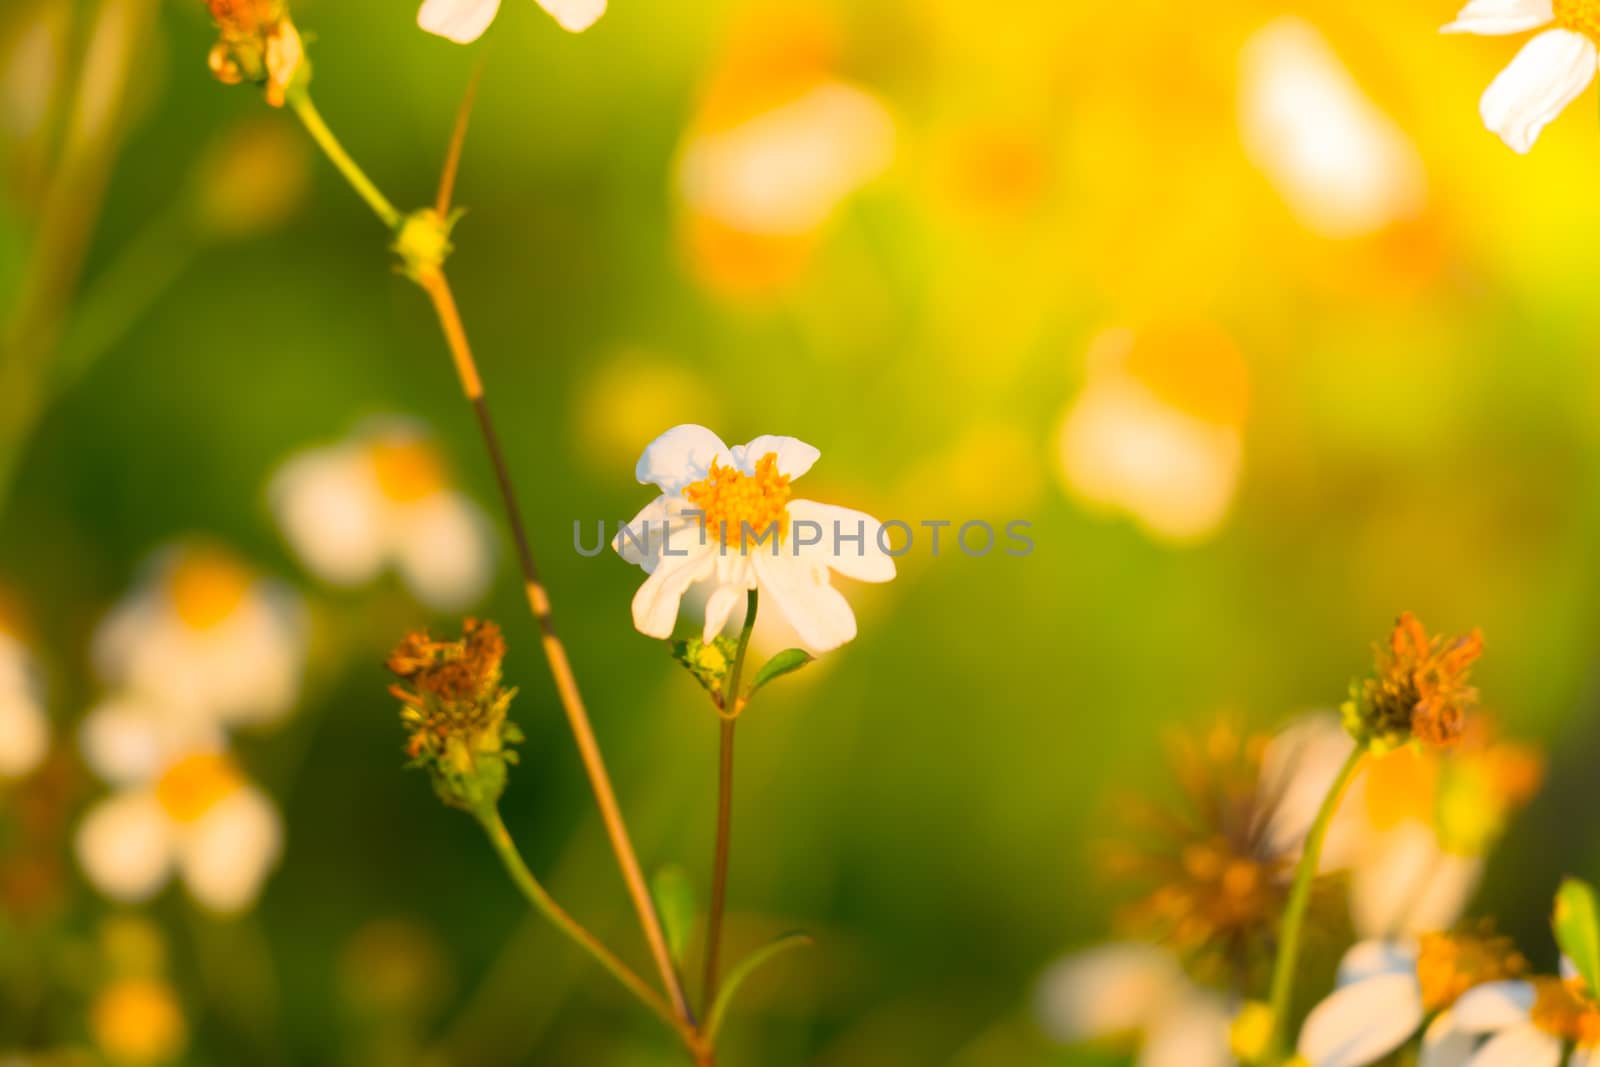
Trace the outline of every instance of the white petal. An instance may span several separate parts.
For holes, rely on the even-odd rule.
[[[307,452],[291,459],[275,474],[268,489],[269,500],[286,541],[303,564],[318,577],[334,585],[352,586],[373,580],[381,569],[386,549],[385,509],[375,486],[370,463],[358,448],[337,447]]]
[[[416,598],[435,610],[458,612],[481,600],[493,575],[493,557],[487,520],[470,500],[456,492],[439,492],[408,507],[396,518],[395,547],[397,568]]]
[[[1338,974],[1339,986],[1350,985],[1371,978],[1388,974],[1403,974],[1414,975],[1417,961],[1417,947],[1408,943],[1385,940],[1369,939],[1357,943],[1347,951],[1341,961]]]
[[[666,431],[645,448],[636,466],[636,478],[642,484],[656,484],[666,494],[676,496],[687,486],[706,477],[713,460],[724,466],[734,465],[732,453],[717,435],[705,427],[685,423]]]
[[[497,13],[500,0],[424,0],[418,14],[418,25],[424,30],[463,44],[474,42],[488,27]]]
[[[657,566],[637,591],[632,602],[632,614],[636,628],[645,635],[663,639],[670,637],[675,625],[682,597],[690,585],[711,573],[715,568],[715,552],[710,545],[702,546],[691,540],[682,547],[683,556],[663,555]],[[674,553],[681,550],[675,546]]]
[[[1562,1044],[1558,1039],[1530,1025],[1524,1025],[1499,1033],[1484,1045],[1470,1061],[1470,1067],[1559,1067],[1562,1053]]]
[[[213,911],[232,914],[250,906],[281,853],[283,832],[280,818],[271,800],[253,786],[238,789],[218,803],[183,834],[176,859],[186,885],[196,900]]]
[[[1229,1038],[1231,1016],[1218,997],[1195,994],[1183,998],[1176,1004],[1163,1011],[1150,1023],[1144,1046],[1137,1061],[1137,1067],[1234,1067]]]
[[[1386,975],[1336,990],[1310,1013],[1302,1030],[1297,1051],[1309,1061],[1310,1067],[1363,1067],[1382,1058],[1403,1044],[1419,1027],[1423,1018],[1420,990],[1414,976]]]
[[[1443,33],[1469,33],[1483,35],[1502,35],[1524,32],[1549,23],[1554,19],[1553,0],[1471,0],[1459,13],[1454,21],[1442,28]]]
[[[1600,1067],[1600,1049],[1590,1048],[1575,1048],[1567,1061],[1567,1067]],[[1429,1067],[1429,1065],[1423,1065],[1423,1067]]]
[[[133,901],[146,899],[159,890],[167,878],[172,860],[172,842],[169,821],[155,796],[145,791],[131,791],[113,795],[90,808],[80,825],[75,842],[79,863],[90,882],[107,895],[120,900]]]
[[[1352,916],[1358,933],[1369,938],[1432,932],[1450,927],[1459,918],[1477,883],[1482,861],[1443,853],[1432,828],[1412,819],[1370,839],[1352,872],[1350,896]]]
[[[565,29],[574,33],[581,32],[594,24],[605,13],[607,5],[606,0],[539,0],[540,6],[547,12]]]
[[[829,584],[828,568],[783,554],[776,556],[761,552],[752,556],[764,600],[773,604],[795,630],[805,645],[817,652],[828,651],[850,641],[856,634],[856,622],[849,604],[841,594]]]
[[[121,785],[135,784],[153,779],[163,767],[172,749],[173,720],[163,717],[157,708],[125,697],[105,701],[93,708],[85,717],[79,728],[80,745],[86,762],[93,771],[108,782]]]
[[[768,454],[775,454],[779,473],[786,475],[792,480],[801,477],[810,470],[820,456],[820,450],[794,437],[767,435],[762,435],[744,445],[733,447],[732,452],[735,464],[747,473],[754,473],[756,464]]]
[[[1536,998],[1535,988],[1529,983],[1520,981],[1500,981],[1475,986],[1458,999],[1452,1010],[1457,1028],[1469,1033],[1480,1034],[1502,1029],[1526,1022]]]
[[[1455,855],[1444,851],[1432,868],[1426,881],[1418,889],[1401,932],[1420,934],[1453,928],[1462,918],[1481,880],[1485,862],[1481,857]]]
[[[1035,995],[1035,1012],[1045,1032],[1061,1043],[1074,1043],[1145,1028],[1171,999],[1183,980],[1170,956],[1154,947],[1136,944],[1105,945],[1066,957],[1050,967],[1040,979]]]
[[[746,598],[747,590],[743,587],[735,585],[719,585],[706,601],[705,616],[702,639],[706,642],[712,641],[724,628],[732,611]]]
[[[1446,1010],[1432,1021],[1425,1032],[1419,1060],[1417,1067],[1465,1067],[1476,1049],[1477,1037],[1456,1027],[1453,1014]]]
[[[822,542],[800,548],[800,558],[825,564],[846,577],[869,582],[885,582],[894,578],[896,573],[894,559],[885,552],[879,542],[880,522],[865,512],[806,500],[792,500],[788,507],[790,522],[789,536],[795,535],[794,524],[800,522],[816,522],[822,531]],[[794,549],[780,545],[780,552],[793,555]],[[807,528],[808,537],[816,532]]]
[[[625,561],[640,566],[648,574],[653,573],[663,558],[673,558],[684,550],[698,546],[705,538],[701,529],[703,515],[687,501],[677,496],[662,495],[649,503],[626,525],[626,532],[619,530],[611,545]]]
[[[1484,93],[1479,109],[1485,125],[1517,153],[1529,152],[1543,128],[1582,92],[1594,78],[1597,61],[1596,46],[1585,35],[1557,28],[1541,34],[1527,43]]]
[[[1263,811],[1267,813],[1268,847],[1276,854],[1297,855],[1328,791],[1355,744],[1335,715],[1316,713],[1302,716],[1270,740],[1263,754],[1260,782]],[[1341,806],[1324,848],[1322,870],[1331,870],[1344,864],[1347,815],[1352,806],[1348,799]],[[1335,836],[1340,839],[1338,848],[1333,848]]]

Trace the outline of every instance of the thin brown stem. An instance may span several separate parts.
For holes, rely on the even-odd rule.
[[[509,523],[529,607],[539,625],[546,658],[620,868],[676,1016],[693,1027],[694,1018],[669,951],[663,929],[638,860],[564,646],[555,629],[549,597],[541,581],[510,475],[474,360],[448,281],[440,270],[424,275],[419,281],[432,300],[453,358],[464,394],[473,407],[496,478]]]
[[[436,197],[435,210],[441,216],[448,216],[470,117],[475,101],[486,59],[480,59],[471,77],[458,110],[456,122],[448,149]]]
[[[711,896],[704,961],[702,1012],[707,1012],[716,998],[731,841],[731,818],[736,718],[726,717],[721,719],[717,822]]]

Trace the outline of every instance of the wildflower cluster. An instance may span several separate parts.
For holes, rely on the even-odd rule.
[[[468,811],[479,812],[495,805],[504,789],[509,765],[516,762],[516,752],[508,746],[521,742],[523,734],[506,716],[516,690],[503,688],[501,668],[506,649],[501,631],[494,622],[466,619],[461,639],[449,641],[434,640],[425,631],[407,634],[388,657],[387,668],[401,680],[389,690],[402,704],[401,721],[408,733],[406,750],[413,766],[426,768],[442,801]]]

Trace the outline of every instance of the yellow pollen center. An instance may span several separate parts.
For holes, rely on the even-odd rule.
[[[229,758],[221,753],[194,753],[182,758],[167,768],[156,784],[156,796],[166,813],[176,822],[191,823],[204,816],[218,803],[243,786],[243,779]]]
[[[1567,981],[1554,978],[1540,978],[1534,980],[1537,996],[1529,1017],[1533,1024],[1545,1032],[1575,1043],[1582,1048],[1592,1048],[1600,1044],[1600,1006],[1585,993],[1582,979]]]
[[[180,619],[191,628],[200,630],[212,628],[230,617],[247,596],[254,577],[245,566],[228,553],[209,547],[187,551],[173,569],[169,578],[169,591],[173,606]]]
[[[369,446],[369,457],[380,493],[394,503],[410,503],[426,498],[443,488],[446,480],[442,461],[435,450],[421,439],[396,437],[377,441]]]
[[[171,1060],[183,1050],[187,1040],[186,1024],[175,994],[165,982],[149,978],[129,978],[110,985],[97,996],[91,1011],[91,1028],[101,1049],[114,1063],[130,1065],[158,1064]]]
[[[1600,0],[1555,0],[1554,5],[1555,22],[1560,28],[1583,34],[1600,43]]]
[[[725,544],[745,544],[747,539],[763,537],[768,528],[777,525],[780,537],[786,516],[786,507],[791,495],[789,476],[778,473],[776,453],[768,453],[757,462],[754,474],[747,474],[734,467],[724,467],[713,461],[707,478],[683,488],[683,497],[703,513],[702,522],[711,535]]]
[[[1429,934],[1422,938],[1418,953],[1417,974],[1425,1007],[1431,1012],[1447,1008],[1471,988],[1484,983],[1517,978],[1526,972],[1528,965],[1509,940],[1487,934]]]

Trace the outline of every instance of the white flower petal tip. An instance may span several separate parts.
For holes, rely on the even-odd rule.
[[[500,5],[500,0],[425,0],[418,12],[417,20],[419,27],[428,32],[461,44],[469,44],[477,40],[494,20]]]
[[[1314,1008],[1301,1031],[1298,1050],[1311,1067],[1365,1067],[1388,1055],[1412,1036],[1421,1025],[1424,1015],[1420,990],[1413,974],[1385,974],[1340,988]]]
[[[1563,1049],[1561,1041],[1529,1024],[1502,1031],[1488,1041],[1471,1060],[1471,1067],[1560,1067]]]
[[[1530,40],[1485,91],[1479,106],[1484,125],[1516,153],[1528,154],[1545,127],[1586,89],[1594,78],[1600,57],[1595,44],[1582,34],[1554,28]]]
[[[777,471],[793,480],[806,474],[820,457],[820,450],[805,442],[793,437],[770,435],[762,435],[745,444],[732,449],[733,461],[739,468],[747,473],[754,473],[756,464],[769,454],[776,455]]]
[[[540,5],[562,28],[574,33],[580,33],[594,25],[607,10],[607,0],[539,0]]]
[[[1471,34],[1491,36],[1515,34],[1528,31],[1547,24],[1555,18],[1551,0],[1472,0],[1458,14],[1455,20],[1440,29],[1442,34]]]
[[[1452,1011],[1456,1027],[1465,1032],[1479,1034],[1500,1030],[1526,1021],[1536,999],[1536,992],[1530,983],[1519,981],[1499,981],[1479,985],[1469,990],[1459,998]]]
[[[1069,956],[1053,964],[1042,976],[1035,991],[1035,1013],[1047,1035],[1058,1041],[1070,1044],[1144,1029],[1173,997],[1183,980],[1172,958],[1152,946],[1129,944],[1106,945]]]
[[[732,453],[717,434],[704,427],[692,424],[683,424],[668,430],[646,446],[636,466],[635,475],[640,484],[655,484],[668,494],[677,494],[685,487],[708,476],[713,461],[727,465],[734,465]]]

